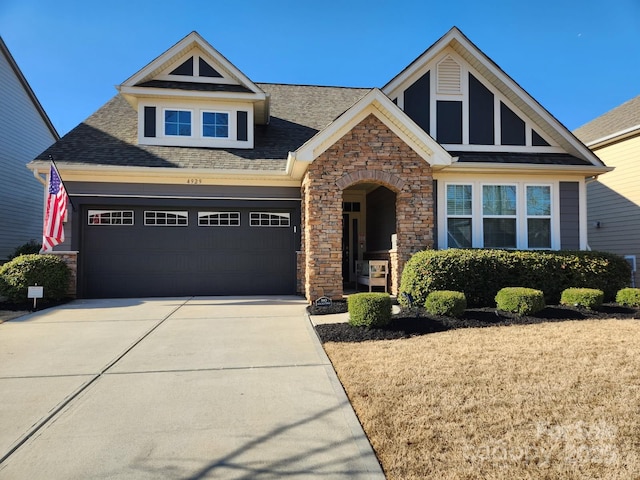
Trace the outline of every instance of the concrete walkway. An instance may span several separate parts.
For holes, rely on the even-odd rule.
[[[0,479],[104,479],[270,479],[293,478],[352,479],[384,479],[381,469],[306,315],[306,302],[297,297],[200,297],[167,299],[81,300],[0,324]]]

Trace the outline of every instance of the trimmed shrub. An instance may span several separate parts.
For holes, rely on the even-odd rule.
[[[444,290],[446,291],[436,291],[432,292],[428,295],[424,305],[426,310],[433,315],[440,315],[454,317],[458,317],[463,314],[467,306],[465,295],[461,292]]]
[[[353,326],[377,327],[381,327],[390,323],[391,319],[392,304],[390,295],[386,293],[359,293],[348,296],[347,300],[349,316],[349,324]]]
[[[415,305],[423,305],[429,293],[440,289],[464,292],[469,306],[489,307],[494,305],[495,296],[500,289],[514,285],[524,285],[544,292],[546,304],[558,304],[562,291],[570,287],[588,287],[603,290],[606,299],[613,301],[618,290],[627,286],[630,275],[630,265],[620,256],[604,252],[580,251],[576,252],[570,251],[512,251],[481,249],[450,249],[446,250],[427,250],[419,252],[412,256],[403,268],[398,298],[402,307],[409,307],[404,293],[410,294]]]
[[[44,300],[59,300],[65,297],[69,285],[70,273],[69,269],[62,259],[54,255],[42,255],[30,254],[17,257],[0,267],[0,295],[6,297],[10,302],[19,303],[27,302],[28,287],[35,285],[43,286]]]
[[[633,307],[640,307],[640,288],[625,288],[617,292],[616,298],[616,303],[624,306]]]
[[[581,307],[589,309],[595,309],[602,305],[604,297],[604,294],[602,290],[587,288],[568,288],[562,292],[561,301],[559,302],[563,305]]]
[[[13,253],[8,256],[7,259],[9,261],[21,255],[38,254],[41,249],[42,245],[34,240],[33,239],[28,242],[19,246],[14,249]]]
[[[506,287],[497,292],[495,299],[496,305],[498,310],[515,313],[521,315],[530,315],[545,309],[545,304],[544,295],[542,291],[534,289],[521,287]]]

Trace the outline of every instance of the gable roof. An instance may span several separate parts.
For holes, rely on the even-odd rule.
[[[457,27],[453,27],[402,71],[387,83],[381,90],[392,99],[397,90],[417,76],[426,65],[442,53],[446,48],[451,48],[484,77],[487,81],[526,115],[547,135],[567,152],[572,155],[588,161],[592,165],[600,167],[604,166],[600,159],[583,144],[562,124],[542,106],[527,92],[463,34]]]
[[[254,150],[138,145],[137,112],[121,95],[117,95],[101,108],[35,159],[35,162],[48,162],[49,155],[53,156],[60,170],[122,169],[120,167],[148,167],[172,169],[210,170],[212,174],[230,172],[250,174],[259,172],[286,175],[287,157],[289,152],[297,149],[367,93],[370,89],[273,84],[255,84],[272,98],[271,119],[270,124],[255,126]],[[45,168],[48,163],[42,163],[39,168]]]
[[[38,112],[44,123],[51,133],[55,141],[58,140],[60,137],[49,117],[42,106],[16,62],[2,38],[0,36],[0,53],[3,54],[18,80]]]
[[[637,131],[640,131],[640,94],[638,96],[611,110],[599,117],[574,130],[574,134],[586,144],[591,147],[607,143],[632,134]]]
[[[156,96],[171,96],[183,98],[206,98],[237,99],[254,102],[257,123],[268,123],[269,113],[269,98],[258,86],[195,31],[193,31],[166,51],[130,77],[117,87],[119,92],[135,107],[139,97]],[[185,61],[193,61],[196,57],[206,65],[211,74],[195,76],[193,70],[191,75],[177,72]]]
[[[433,166],[446,166],[451,164],[452,159],[449,153],[438,143],[418,126],[384,94],[378,89],[372,89],[339,117],[292,154],[291,160],[297,160],[308,164],[329,148],[366,117],[373,114],[420,156]]]

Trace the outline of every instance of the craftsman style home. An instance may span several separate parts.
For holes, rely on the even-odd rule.
[[[426,248],[586,249],[586,180],[609,170],[595,155],[455,27],[382,88],[366,89],[255,83],[195,32],[190,34],[118,86],[118,95],[29,164],[40,176],[48,173],[50,156],[54,159],[74,206],[66,224],[66,241],[56,249],[69,258],[77,255],[77,294],[84,297],[266,294],[304,294],[310,302],[320,297],[341,298],[345,287],[355,281],[357,261],[380,259],[389,261],[389,291],[396,293],[403,266],[413,253]]]

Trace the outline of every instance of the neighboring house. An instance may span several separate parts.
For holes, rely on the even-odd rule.
[[[596,156],[455,27],[382,88],[366,89],[254,83],[195,32],[190,34],[118,86],[119,94],[32,162],[29,167],[42,176],[49,171],[48,156],[52,154],[76,208],[66,226],[67,240],[58,250],[78,251],[78,295],[88,297],[167,295],[304,294],[310,302],[322,297],[341,298],[345,284],[354,281],[356,260],[381,258],[390,260],[390,291],[397,292],[402,268],[412,254],[424,248],[480,247],[532,249],[582,249],[587,248],[586,179],[609,170]]]
[[[633,281],[636,286],[640,285],[637,270],[637,261],[640,256],[640,95],[573,131],[576,136],[582,141],[608,165],[615,168],[613,172],[588,183],[587,193],[588,199],[588,237],[589,245],[592,249],[612,252],[627,257],[634,271]]]
[[[33,173],[26,168],[27,163],[60,138],[58,134],[2,39],[0,39],[0,118],[0,264],[19,246],[33,240],[41,243],[43,227],[43,208],[44,196],[41,184],[34,178]]]

